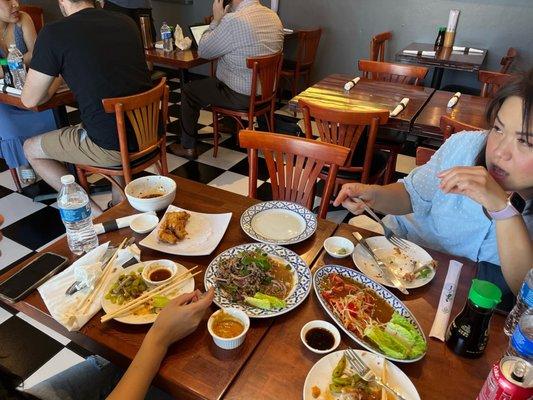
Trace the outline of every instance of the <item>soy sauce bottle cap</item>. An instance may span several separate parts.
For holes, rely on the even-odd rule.
[[[494,284],[490,282],[482,280],[473,279],[471,287],[468,296],[469,300],[473,302],[477,306],[487,309],[492,309],[501,301],[502,293],[500,289]]]

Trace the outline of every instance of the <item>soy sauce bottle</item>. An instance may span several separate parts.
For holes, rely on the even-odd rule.
[[[448,328],[446,335],[446,345],[458,355],[468,358],[477,358],[482,355],[486,347],[488,339],[490,322],[495,306],[500,302],[502,294],[501,290],[495,285],[490,282],[481,280],[474,279],[470,288],[467,301],[462,311],[457,315]]]
[[[446,30],[446,27],[439,27],[438,32],[434,45],[434,50],[437,51],[441,49],[443,47],[445,34]]]

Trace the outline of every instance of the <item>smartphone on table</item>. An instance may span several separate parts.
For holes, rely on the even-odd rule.
[[[22,299],[32,291],[58,272],[62,270],[68,263],[67,258],[53,253],[43,253],[5,281],[0,284],[0,298],[12,302],[16,302]]]

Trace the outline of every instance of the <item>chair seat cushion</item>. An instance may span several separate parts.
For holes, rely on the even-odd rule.
[[[155,157],[160,153],[159,149],[157,149],[135,160],[130,162],[130,165],[132,169],[136,168],[136,167],[141,165],[145,162]],[[115,170],[117,171],[122,169],[122,163],[121,165],[110,167],[104,167],[107,169],[111,170]]]

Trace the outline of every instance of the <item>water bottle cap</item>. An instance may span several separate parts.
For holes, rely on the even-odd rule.
[[[9,45],[9,50],[16,49],[16,45],[17,44],[13,43]]]
[[[69,174],[70,175],[65,175],[61,177],[61,183],[64,185],[71,184],[75,182],[75,180],[74,176]]]
[[[471,287],[469,292],[468,297],[474,304],[480,307],[488,309],[493,309],[501,301],[502,293],[500,289],[494,284],[490,282],[482,280],[473,279]]]

